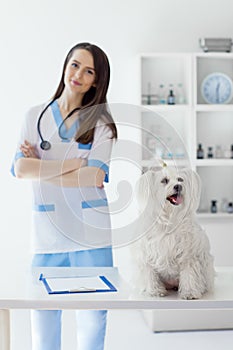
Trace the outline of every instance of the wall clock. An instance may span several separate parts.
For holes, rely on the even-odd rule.
[[[210,74],[206,76],[201,85],[201,92],[202,96],[207,103],[214,104],[222,104],[230,102],[233,96],[233,83],[231,78],[225,74],[219,72],[215,72]]]

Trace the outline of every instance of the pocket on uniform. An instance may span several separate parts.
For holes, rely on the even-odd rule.
[[[91,200],[81,202],[82,210],[82,215],[84,231],[84,235],[86,243],[92,247],[97,248],[111,245],[111,225],[110,216],[107,199],[102,197],[101,199]]]
[[[56,241],[57,237],[57,231],[56,218],[55,205],[53,204],[41,204],[37,205],[37,204],[33,206],[33,225],[35,246],[39,248],[49,247],[53,245]]]

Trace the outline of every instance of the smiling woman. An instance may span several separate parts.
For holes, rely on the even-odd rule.
[[[108,89],[110,74],[110,69],[107,56],[99,47],[88,43],[82,43],[74,46],[69,52],[64,63],[62,75],[59,85],[53,97],[49,103],[31,108],[27,114],[22,130],[12,170],[13,175],[20,179],[31,179],[33,190],[33,242],[34,254],[32,266],[112,266],[111,229],[109,210],[103,183],[109,181],[109,168],[113,141],[117,136],[117,130],[111,114],[106,105],[106,94]],[[32,311],[32,350],[61,350],[61,310],[56,311]],[[78,339],[80,350],[103,349],[106,325],[106,311],[93,311],[77,312],[77,320],[79,324]]]
[[[74,52],[70,61],[67,65],[66,71],[65,72],[64,81],[67,88],[67,94],[72,93],[76,95],[76,107],[78,102],[80,106],[84,95],[92,86],[95,87],[95,72],[93,58],[90,52],[83,49],[79,49]],[[61,100],[61,105],[63,105],[63,110],[66,114],[69,107],[65,105],[64,99],[66,101],[65,95],[63,97],[63,104]]]

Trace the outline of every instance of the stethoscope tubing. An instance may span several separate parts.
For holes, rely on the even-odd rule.
[[[41,126],[40,128],[42,118],[47,109],[50,107],[55,100],[54,98],[53,100],[48,103],[42,111],[39,116],[37,124],[37,129],[39,136],[41,140],[40,146],[42,150],[49,150],[51,147],[51,143],[43,138],[41,131]],[[61,124],[59,125],[58,132],[60,138],[64,140],[68,140],[69,139],[61,135],[61,128],[67,119],[73,115],[76,111],[80,110],[80,107],[76,107],[78,108],[73,109],[63,120]]]

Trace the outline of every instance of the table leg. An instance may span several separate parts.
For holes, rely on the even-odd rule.
[[[8,310],[0,310],[0,350],[10,350],[10,311]]]

